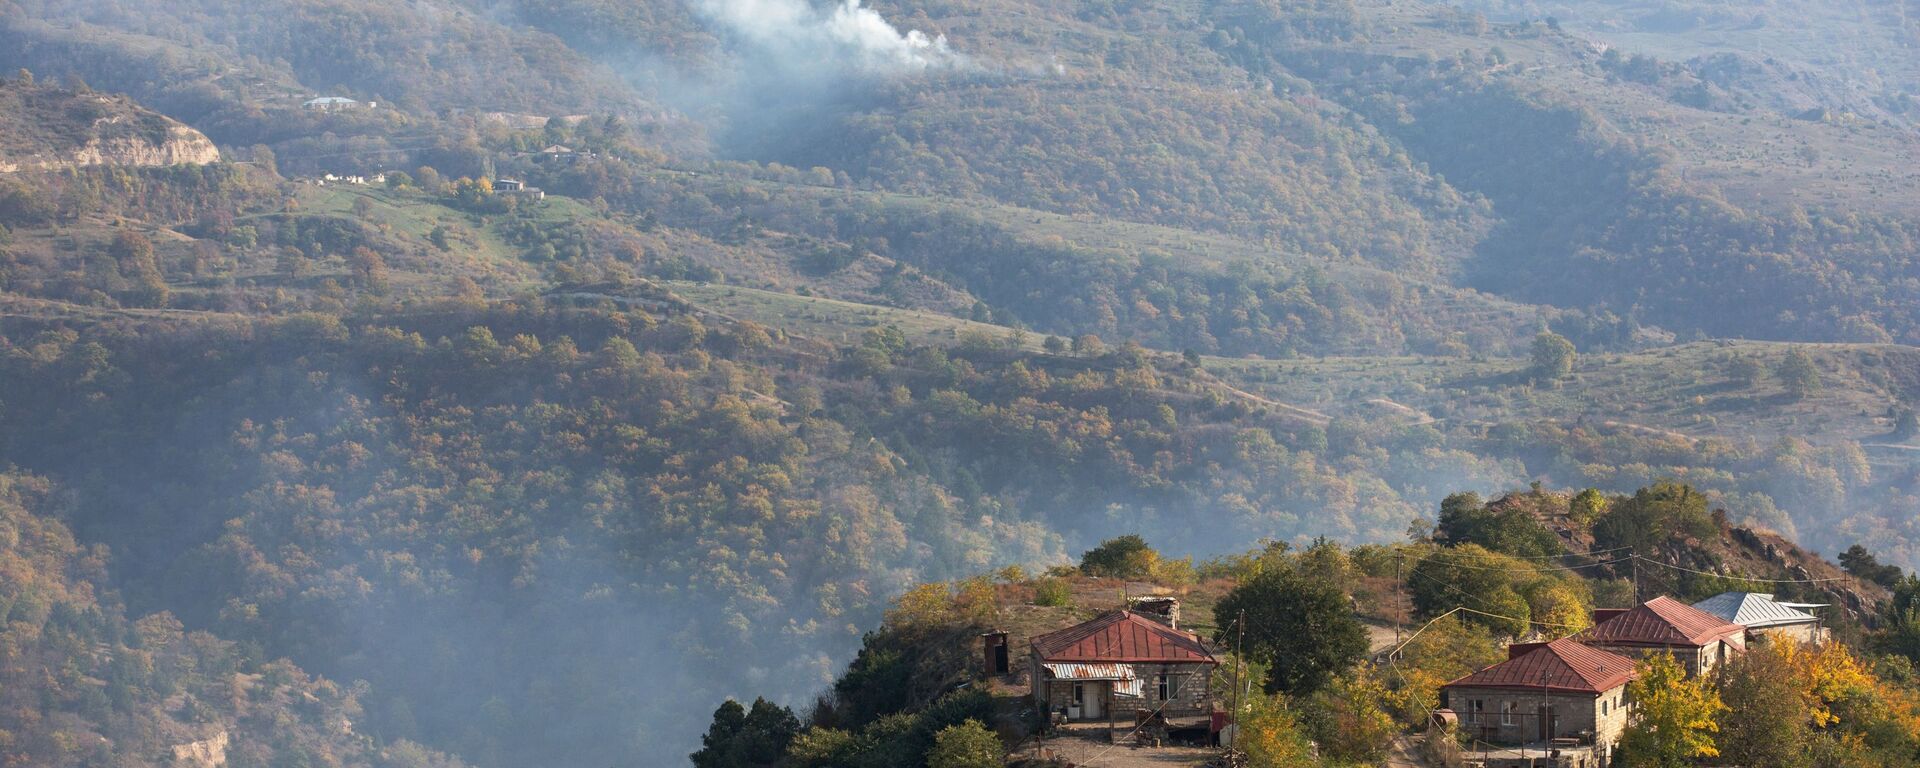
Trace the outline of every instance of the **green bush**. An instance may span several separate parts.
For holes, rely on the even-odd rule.
[[[1069,583],[1064,579],[1053,577],[1047,577],[1036,582],[1033,603],[1038,606],[1057,607],[1064,607],[1071,604],[1071,592]]]

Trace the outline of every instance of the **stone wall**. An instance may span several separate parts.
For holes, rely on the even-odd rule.
[[[1159,710],[1166,716],[1181,717],[1205,714],[1212,710],[1211,677],[1213,666],[1201,664],[1134,664],[1133,670],[1140,683],[1140,697],[1128,696],[1119,692],[1120,684],[1113,681],[1079,681],[1086,685],[1086,696],[1105,696],[1104,704],[1112,710],[1115,721],[1131,721],[1136,710]],[[1058,711],[1072,704],[1074,680],[1054,680],[1035,657],[1030,663],[1034,702],[1050,711]],[[1163,708],[1159,695],[1158,675],[1167,674],[1171,697]]]
[[[1443,706],[1453,709],[1460,717],[1460,731],[1471,738],[1496,744],[1536,743],[1541,741],[1538,723],[1540,707],[1546,703],[1553,707],[1553,729],[1550,738],[1583,738],[1590,733],[1595,744],[1605,747],[1615,744],[1626,727],[1628,710],[1624,684],[1598,696],[1563,692],[1544,692],[1538,689],[1506,688],[1457,688],[1443,690]],[[1503,712],[1511,712],[1511,717],[1503,717]]]
[[[1141,697],[1135,698],[1116,693],[1113,704],[1121,713],[1131,713],[1134,709],[1159,710],[1166,716],[1188,716],[1210,712],[1212,702],[1210,681],[1213,666],[1200,664],[1134,664],[1133,668],[1140,683]],[[1164,702],[1158,695],[1158,680],[1161,675],[1166,676],[1170,693],[1169,699]]]
[[[1772,642],[1792,642],[1806,644],[1817,644],[1825,641],[1827,632],[1814,623],[1799,624],[1749,629],[1750,635],[1764,638]]]

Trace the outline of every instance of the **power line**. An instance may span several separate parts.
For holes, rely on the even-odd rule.
[[[1847,580],[1848,577],[1838,577],[1803,579],[1772,579],[1744,577],[1698,570],[1687,568],[1650,559],[1635,554],[1628,557],[1631,559],[1674,570],[1700,575],[1760,583],[1791,584],[1822,583]]]
[[[1446,567],[1474,570],[1526,574],[1534,574],[1560,572],[1569,572],[1612,565],[1627,562],[1629,558],[1618,559],[1572,566],[1558,566],[1535,568],[1508,568],[1470,565],[1457,563],[1445,563]]]
[[[1574,571],[1626,562],[1626,557],[1612,560],[1569,566],[1543,566],[1535,568],[1515,568],[1491,566],[1480,566],[1448,562],[1447,566],[1471,570],[1492,571],[1511,573],[1538,573]],[[1541,556],[1529,558],[1495,553],[1503,557],[1510,557],[1516,559],[1540,559],[1585,556],[1591,557],[1594,553],[1579,555],[1572,553],[1549,556]],[[1417,566],[1448,551],[1447,547],[1443,548],[1414,561],[1413,566]],[[1601,555],[1631,549],[1630,546],[1601,551]]]

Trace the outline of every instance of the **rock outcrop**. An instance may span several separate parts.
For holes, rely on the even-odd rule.
[[[229,734],[222,729],[208,739],[172,746],[174,765],[184,768],[220,768],[227,762],[227,750],[229,743]]]
[[[199,131],[140,106],[127,97],[66,91],[11,82],[0,86],[0,173],[61,170],[91,166],[148,167],[215,163],[221,158],[215,144]]]

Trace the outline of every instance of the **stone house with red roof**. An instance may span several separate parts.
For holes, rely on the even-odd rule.
[[[1070,721],[1121,719],[1132,721],[1135,711],[1157,712],[1167,718],[1205,715],[1212,709],[1211,678],[1219,663],[1199,637],[1127,609],[1107,613],[1084,623],[1031,639],[1030,678],[1035,703]]]
[[[1560,745],[1565,766],[1606,766],[1626,726],[1630,705],[1625,688],[1634,676],[1635,660],[1582,644],[1568,637],[1550,642],[1516,644],[1509,647],[1509,659],[1448,683],[1441,688],[1441,707],[1455,712],[1464,733],[1475,741],[1498,745],[1537,744],[1544,750]]]
[[[1745,627],[1670,597],[1660,596],[1629,609],[1604,609],[1594,611],[1594,626],[1575,636],[1581,643],[1637,659],[1662,652],[1670,652],[1690,675],[1704,675],[1734,655],[1745,650]]]

